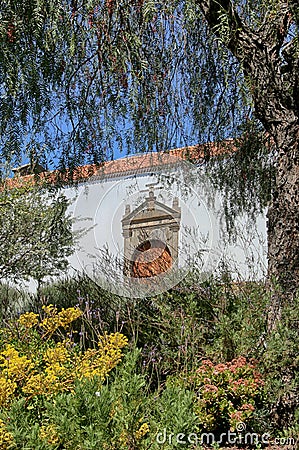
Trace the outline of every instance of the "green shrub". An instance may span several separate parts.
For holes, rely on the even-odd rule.
[[[75,387],[90,379],[100,388],[110,372],[118,364],[122,357],[122,348],[127,345],[127,340],[121,333],[99,336],[94,348],[85,350],[82,346],[76,346],[68,336],[72,331],[71,324],[82,316],[82,312],[77,308],[70,308],[59,311],[54,306],[48,305],[43,308],[44,316],[40,318],[36,313],[28,312],[20,316],[18,320],[11,321],[8,326],[0,330],[1,339],[0,346],[0,411],[1,415],[0,430],[0,448],[4,450],[8,448],[46,449],[51,448],[58,448],[62,442],[57,425],[49,420],[48,410],[50,405],[55,404],[60,395],[64,395],[65,405],[60,407],[62,411],[67,407],[75,391]]]
[[[131,348],[140,347],[139,355],[129,367],[129,360],[112,375],[107,387],[101,391],[110,410],[105,413],[102,405],[100,414],[113,440],[108,441],[111,449],[126,445],[135,448],[147,448],[146,445],[157,446],[155,436],[165,429],[185,433],[181,428],[204,430],[208,425],[217,433],[236,426],[236,421],[242,420],[255,432],[287,433],[287,429],[295,433],[298,414],[298,363],[299,345],[297,328],[299,312],[298,299],[293,304],[284,308],[281,321],[270,336],[266,327],[269,296],[262,283],[250,283],[236,284],[228,277],[216,280],[211,278],[199,283],[191,276],[171,290],[153,298],[137,299],[122,298],[104,291],[93,281],[85,277],[67,280],[45,287],[41,299],[46,303],[52,302],[65,308],[78,305],[84,310],[83,321],[77,321],[73,327],[72,342],[85,349],[92,348],[97,335],[106,332],[120,332],[128,336]],[[253,368],[249,367],[246,375],[230,373],[230,361],[241,357],[256,359],[265,381],[264,387],[254,390]],[[226,367],[222,375],[227,377],[226,381],[214,373],[205,374],[205,378],[213,380],[209,383],[200,378],[198,370],[206,358],[210,360],[211,367]],[[246,376],[253,392],[239,391],[239,398],[232,390],[234,383]],[[109,416],[115,396],[121,397],[122,409],[117,410],[114,418]],[[138,432],[137,416],[145,419],[140,424],[142,434],[149,426],[149,430],[138,443],[134,433]],[[125,389],[130,392],[131,405],[121,389],[117,392],[117,378],[119,385],[129,383]],[[199,390],[206,394],[206,408],[199,400],[193,401]],[[172,380],[190,379],[190,374],[196,374],[192,383],[176,385]],[[73,422],[78,432],[83,427],[83,439],[86,434],[84,422]],[[75,402],[70,396],[62,394],[60,406],[63,410],[63,402]],[[135,395],[131,390],[137,377],[143,387],[136,389]],[[207,383],[217,387],[217,392],[205,390]],[[195,425],[192,405],[195,405],[198,417]],[[144,413],[134,413],[133,402]],[[104,437],[95,437],[90,441],[104,442]],[[40,312],[42,306],[36,302],[35,311]],[[93,405],[94,395],[90,386]],[[186,417],[188,425],[182,425]],[[127,374],[121,371],[123,367]],[[89,389],[87,385],[83,389]]]
[[[195,410],[201,430],[210,432],[219,433],[229,430],[235,431],[238,423],[250,424],[250,421],[256,408],[263,399],[263,389],[264,383],[256,367],[256,363],[252,362],[247,362],[245,358],[240,357],[228,363],[213,364],[210,360],[203,361],[200,367],[189,379],[197,395]]]
[[[267,347],[262,356],[260,364],[267,382],[266,386],[270,413],[269,418],[269,426],[274,427],[281,430],[291,428],[298,424],[299,410],[299,340],[298,330],[299,326],[299,295],[294,300],[293,304],[285,306],[282,311],[281,319],[267,339]]]
[[[22,311],[24,311],[30,307],[34,296],[28,293],[24,290],[22,288],[18,288],[10,284],[0,283],[0,326],[7,322],[11,318],[15,317]]]

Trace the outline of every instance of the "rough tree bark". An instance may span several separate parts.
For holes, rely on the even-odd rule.
[[[213,32],[217,34],[240,63],[248,80],[254,106],[254,114],[272,138],[276,147],[275,164],[276,172],[272,198],[268,211],[268,278],[271,286],[279,287],[281,293],[274,294],[271,307],[269,327],[272,327],[280,313],[283,301],[292,301],[299,289],[299,177],[299,57],[295,39],[288,38],[291,23],[298,24],[299,12],[295,1],[278,1],[278,7],[273,13],[271,18],[267,17],[257,30],[253,29],[240,18],[231,0],[197,0],[207,21]],[[225,37],[221,36],[221,21],[225,15],[229,31]]]

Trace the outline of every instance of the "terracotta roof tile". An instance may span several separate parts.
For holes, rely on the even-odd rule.
[[[5,180],[5,186],[9,188],[24,186],[24,184],[32,185],[39,182],[55,183],[60,182],[63,184],[69,184],[73,182],[81,182],[92,177],[101,178],[111,178],[119,176],[141,173],[151,169],[157,169],[162,166],[176,164],[180,159],[195,162],[202,161],[207,156],[216,156],[234,151],[233,141],[229,140],[219,145],[213,144],[197,145],[174,149],[164,152],[155,152],[133,155],[112,161],[108,161],[98,165],[94,164],[77,167],[73,172],[69,171],[61,172],[57,170],[50,172],[43,172],[37,175],[16,176]]]

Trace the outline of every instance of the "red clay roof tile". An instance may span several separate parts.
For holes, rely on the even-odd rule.
[[[37,175],[16,176],[5,180],[5,187],[10,188],[24,186],[25,183],[31,185],[39,182],[54,183],[59,182],[66,184],[81,182],[95,176],[101,178],[119,176],[139,173],[166,165],[176,164],[178,159],[189,160],[193,163],[204,159],[206,155],[212,156],[216,156],[234,151],[233,141],[229,140],[219,145],[215,144],[197,145],[174,149],[164,152],[154,152],[134,155],[111,161],[108,161],[98,165],[94,164],[81,166],[70,172],[69,170],[62,172],[57,170],[50,172],[43,172]]]

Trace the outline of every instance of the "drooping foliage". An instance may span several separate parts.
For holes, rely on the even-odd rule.
[[[99,160],[109,158],[114,150],[141,151],[154,149],[163,150],[181,144],[188,144],[231,136],[234,128],[242,121],[240,113],[250,115],[250,106],[243,77],[236,62],[210,33],[197,5],[189,1],[156,2],[139,0],[103,1],[28,0],[24,2],[10,0],[1,6],[0,47],[1,91],[1,135],[2,157],[8,161],[26,150],[29,157],[50,160],[55,154],[62,165],[79,164],[86,160]]]
[[[228,28],[232,26],[231,19],[219,2],[220,20],[213,34],[202,13],[205,2],[191,0],[163,2],[148,0],[107,0],[103,1],[53,0],[9,0],[0,6],[0,75],[1,111],[0,133],[2,162],[6,168],[7,163],[25,157],[53,166],[71,166],[108,159],[121,150],[125,152],[157,150],[165,150],[175,146],[220,140],[226,137],[234,138],[242,133],[253,112],[248,80],[240,64],[227,48]],[[233,2],[237,12],[253,33],[280,19],[280,0],[254,2],[241,0]],[[282,53],[282,67],[290,65],[297,40],[296,10],[294,6],[292,18],[289,22],[285,49]]]

